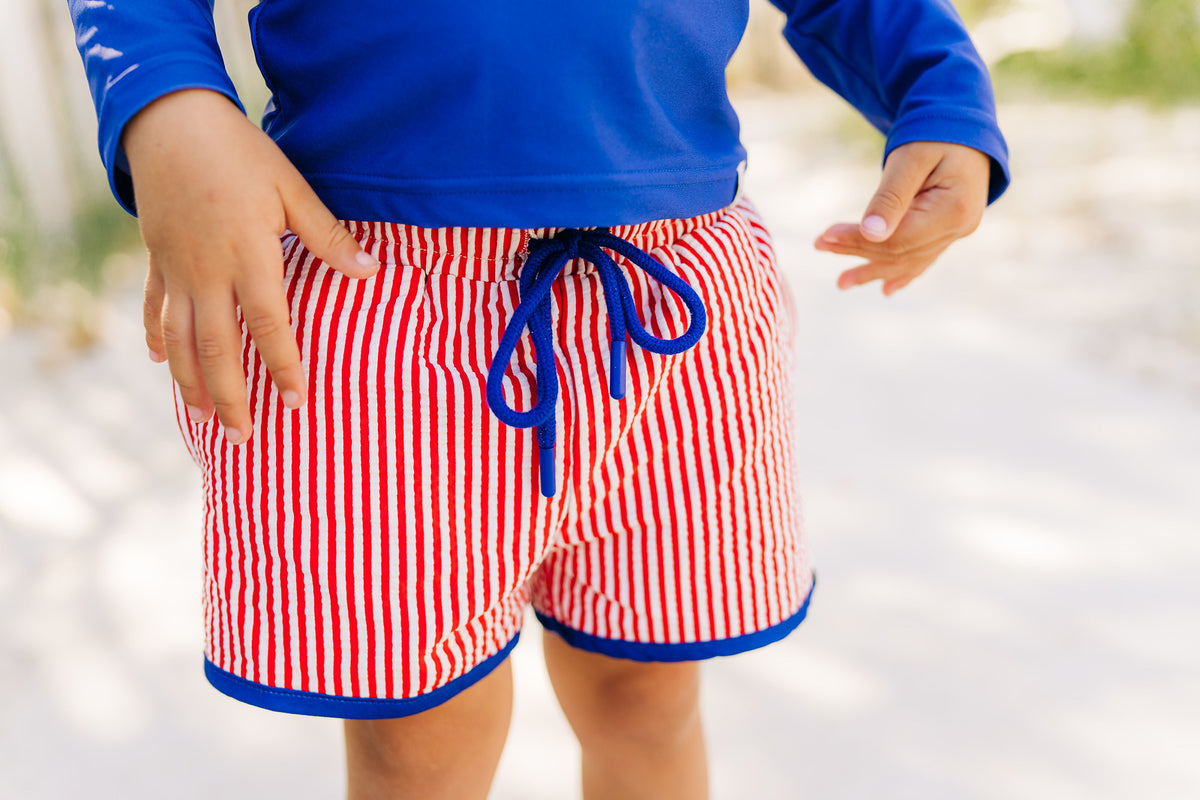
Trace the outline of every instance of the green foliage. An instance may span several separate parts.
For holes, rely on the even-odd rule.
[[[136,222],[106,195],[89,198],[80,204],[65,233],[50,237],[39,231],[26,209],[22,195],[10,196],[7,204],[12,211],[0,223],[0,281],[6,282],[18,301],[27,299],[39,285],[64,281],[76,283],[90,290],[101,289],[105,280],[105,265],[114,254],[127,252],[138,245],[139,235]]]
[[[24,190],[18,178],[10,150],[0,130],[0,207],[4,211],[0,216],[0,283],[0,289],[7,289],[0,296],[16,293],[25,294],[32,284],[32,266],[35,237]]]
[[[953,5],[967,23],[971,23],[1004,8],[1009,5],[1009,0],[953,0]]]
[[[140,235],[136,220],[127,214],[107,192],[102,195],[93,195],[79,208],[73,221],[71,233],[63,243],[62,262],[72,278],[89,288],[98,288],[106,277],[104,270],[105,265],[113,254],[128,252],[141,244]]]
[[[21,177],[9,146],[0,130],[0,303],[12,306],[19,316],[30,316],[24,306],[40,287],[57,283],[72,283],[91,291],[103,288],[105,265],[114,254],[131,250],[140,241],[136,222],[113,201],[103,183],[84,186],[72,214],[61,228],[56,226],[53,233],[43,230],[31,209],[30,194]]]
[[[95,343],[100,330],[99,300],[115,279],[123,278],[134,260],[113,257],[133,250],[140,239],[136,222],[105,194],[92,193],[87,199],[78,204],[65,232],[50,236],[39,230],[20,194],[7,198],[10,213],[0,220],[0,317],[7,316],[23,323],[43,323],[62,334],[62,343],[70,350],[86,349]]]
[[[1200,100],[1200,21],[1195,0],[1136,0],[1127,21],[1125,38],[1108,46],[1075,46],[1052,52],[1034,52],[1014,54],[997,65],[996,74],[1001,88],[1033,85],[1060,94],[1110,98],[1141,98],[1158,105]]]

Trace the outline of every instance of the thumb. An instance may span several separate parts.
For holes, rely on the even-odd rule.
[[[380,266],[379,261],[362,249],[354,238],[320,200],[307,182],[297,173],[295,181],[288,186],[289,191],[283,193],[284,208],[287,226],[313,254],[333,269],[351,278],[367,278],[375,274]]]
[[[910,143],[894,149],[885,162],[880,183],[865,212],[859,227],[863,237],[869,241],[880,242],[887,240],[895,231],[938,162],[937,154],[920,146],[925,143]]]

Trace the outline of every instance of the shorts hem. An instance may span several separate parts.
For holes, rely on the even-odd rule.
[[[444,703],[484,678],[500,665],[511,652],[519,638],[519,631],[500,651],[481,662],[472,669],[431,692],[411,698],[364,698],[322,694],[316,692],[267,686],[236,675],[217,666],[205,656],[205,677],[214,688],[233,699],[268,710],[303,715],[349,719],[384,719],[410,716],[428,710]]]
[[[579,649],[612,657],[643,662],[677,662],[705,660],[714,657],[734,655],[763,647],[785,638],[805,619],[816,582],[816,575],[814,571],[808,593],[800,607],[795,613],[776,624],[762,630],[725,639],[697,642],[665,643],[647,643],[601,637],[571,628],[559,621],[540,612],[536,612],[537,618],[545,629],[558,635],[568,644]]]

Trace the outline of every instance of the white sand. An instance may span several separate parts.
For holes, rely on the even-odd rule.
[[[874,186],[876,167],[829,98],[763,97],[742,102],[751,153],[751,190],[776,233],[798,305],[797,439],[808,528],[820,581],[808,621],[781,645],[709,666],[705,696],[717,798],[920,798],[924,800],[1180,800],[1200,796],[1200,466],[1200,229],[1199,225],[1200,114],[1025,106],[1005,109],[1019,180],[977,233],[903,293],[885,300],[876,285],[839,293],[833,282],[848,264],[808,248],[825,223],[855,217]],[[47,359],[49,334],[18,330],[0,342],[0,796],[18,798],[297,798],[338,796],[343,776],[339,722],[265,713],[210,690],[201,673],[199,482],[175,431],[165,371],[143,357],[136,285],[109,309],[100,347],[83,359]],[[536,625],[517,650],[518,711],[493,797],[514,800],[575,797],[575,751],[540,670]]]

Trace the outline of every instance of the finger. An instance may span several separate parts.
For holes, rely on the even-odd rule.
[[[847,270],[841,273],[838,278],[837,283],[839,289],[846,289],[878,279],[888,280],[897,278],[906,273],[904,268],[892,263],[872,261]]]
[[[228,441],[236,445],[246,441],[252,433],[251,419],[249,414],[245,373],[241,356],[242,344],[240,327],[236,319],[235,302],[232,294],[214,293],[194,300],[196,354],[205,385]]]
[[[897,229],[914,200],[941,159],[941,148],[923,142],[913,142],[901,146],[892,151],[886,160],[879,185],[864,214],[858,229],[865,240],[876,242],[886,241]]]
[[[283,195],[287,226],[311,252],[335,270],[349,277],[356,278],[370,277],[378,271],[380,264],[374,257],[362,250],[351,234],[324,205],[300,174],[296,173],[293,180],[286,186]]]
[[[194,336],[194,317],[190,298],[183,293],[167,291],[163,304],[161,328],[164,347],[172,377],[179,387],[181,396],[187,408],[189,419],[199,424],[209,419],[212,413],[212,402],[206,390],[196,355]]]
[[[832,226],[813,244],[816,249],[841,255],[857,256],[868,260],[895,261],[942,252],[960,236],[957,232],[943,230],[927,213],[910,213],[894,236],[885,242],[872,242],[863,238],[856,226],[843,224]]]
[[[904,286],[922,274],[937,260],[934,256],[899,264],[885,262],[870,262],[843,272],[838,279],[838,288],[844,289],[878,280],[884,281],[884,294],[887,295]]]
[[[926,271],[936,261],[936,257],[928,257],[908,266],[904,273],[885,280],[882,287],[882,291],[885,296],[890,296],[900,289],[906,286]]]
[[[901,289],[905,287],[919,275],[914,274],[897,279],[887,281],[883,284],[882,291],[885,296],[890,296]]]
[[[286,406],[290,408],[297,408],[303,404],[305,397],[305,380],[296,338],[290,324],[290,309],[281,283],[268,279],[249,281],[236,286],[238,299],[248,331]],[[265,246],[257,261],[266,264],[272,257],[278,264],[277,274],[282,269],[281,256],[276,239]]]
[[[144,285],[143,310],[143,318],[145,333],[145,339],[150,359],[158,364],[168,360],[162,334],[162,322],[165,287],[161,274],[151,262]]]

